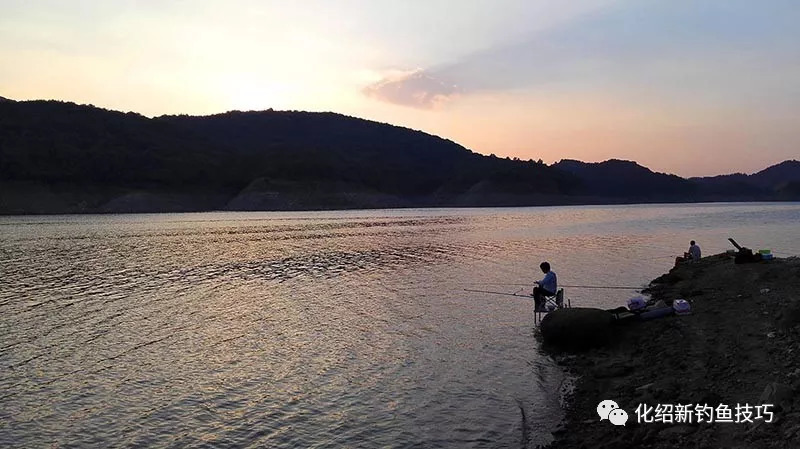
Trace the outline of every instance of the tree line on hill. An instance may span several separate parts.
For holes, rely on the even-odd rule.
[[[2,99],[0,107],[0,213],[23,213],[232,209],[289,209],[416,206],[486,206],[625,202],[800,199],[800,162],[790,160],[756,174],[687,179],[653,172],[632,162],[613,160],[594,164],[565,160],[551,166],[538,162],[479,155],[449,140],[418,131],[332,113],[286,111],[232,112],[208,116],[165,116],[153,118],[60,101],[14,101]],[[192,201],[202,195],[208,200]]]

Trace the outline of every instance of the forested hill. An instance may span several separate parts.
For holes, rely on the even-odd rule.
[[[167,116],[155,118],[56,101],[0,102],[0,213],[237,209],[252,210],[420,206],[520,205],[554,201],[577,190],[578,182],[570,175],[540,163],[504,159],[476,154],[455,143],[423,132],[330,113],[288,112],[233,112],[205,117]]]
[[[647,168],[630,161],[612,159],[601,163],[589,163],[573,160],[562,160],[553,166],[570,173],[582,180],[582,187],[595,195],[614,198],[625,198],[644,202],[651,201],[684,201],[697,198],[700,194],[698,185],[686,179],[673,175],[661,173],[656,173]]]
[[[729,195],[736,194],[740,196],[755,195],[761,195],[773,199],[800,200],[800,161],[794,160],[787,160],[750,175],[746,175],[741,173],[711,177],[691,178],[692,181],[704,187],[707,193],[724,193]]]
[[[751,175],[741,173],[711,177],[699,177],[686,179],[675,175],[655,172],[632,161],[613,159],[595,164],[573,160],[563,160],[551,166],[567,172],[578,178],[580,182],[579,194],[591,192],[593,195],[611,199],[622,199],[635,202],[652,202],[656,201],[675,202],[702,201],[755,201],[800,200],[800,162],[792,160],[782,162]]]
[[[542,164],[489,157],[477,154],[451,141],[418,131],[331,113],[287,112],[266,111],[262,112],[232,112],[205,117],[167,116],[155,119],[236,156],[248,164],[236,170],[244,180],[261,177],[307,182],[327,182],[342,183],[363,189],[411,198],[463,194],[477,188],[496,193],[564,193],[573,190],[576,181],[566,174]]]
[[[56,101],[16,102],[0,98],[0,213],[130,212],[212,210],[269,210],[446,206],[495,206],[701,200],[714,199],[800,199],[795,179],[798,162],[787,162],[750,177],[688,179],[653,172],[632,162],[615,160],[594,164],[566,160],[556,165],[479,155],[451,141],[414,130],[331,113],[263,111],[259,112],[232,112],[204,117],[164,116],[155,118]]]

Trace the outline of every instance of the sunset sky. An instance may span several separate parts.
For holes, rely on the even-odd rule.
[[[178,113],[201,114],[266,108],[336,112],[418,129],[450,139],[480,153],[556,162],[563,158],[599,161],[611,158],[633,159],[655,170],[687,176],[756,171],[783,160],[800,157],[800,9],[795,1],[688,1],[329,0],[325,1],[289,0],[166,1],[158,0],[0,0],[0,96],[17,100],[60,99],[153,116]]]

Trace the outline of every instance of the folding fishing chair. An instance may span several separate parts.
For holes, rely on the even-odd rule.
[[[551,311],[558,309],[572,307],[568,298],[565,304],[565,296],[563,288],[559,288],[556,293],[556,294],[548,296],[544,296],[545,302],[542,304],[543,310],[536,310],[534,303],[534,324],[540,323],[543,315],[545,315]]]

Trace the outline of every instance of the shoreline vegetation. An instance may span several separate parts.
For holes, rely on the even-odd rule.
[[[566,159],[549,166],[541,161],[478,154],[450,140],[415,130],[338,114],[295,111],[235,111],[207,116],[162,116],[153,118],[60,101],[0,101],[0,215],[91,213],[194,212],[205,211],[289,211],[437,207],[489,207],[724,202],[800,201],[800,161],[787,160],[754,173],[686,179],[675,175],[655,172],[632,161],[612,159],[598,164]]]
[[[582,352],[564,352],[551,347],[549,351],[559,365],[577,379],[567,403],[565,420],[554,432],[555,440],[548,449],[573,448],[601,449],[622,448],[796,448],[800,437],[800,274],[800,257],[782,258],[746,264],[735,264],[731,254],[720,254],[701,259],[698,263],[680,264],[652,282],[646,291],[653,299],[669,302],[682,297],[692,302],[692,314],[611,326],[607,341]],[[752,423],[665,422],[668,418],[656,422],[638,423],[636,409],[641,404],[654,408],[658,405],[708,405],[714,407],[724,404],[734,410],[737,404],[762,405],[771,403],[774,421],[756,420]],[[599,418],[596,408],[602,400],[614,400],[629,416],[626,426],[616,426]]]

